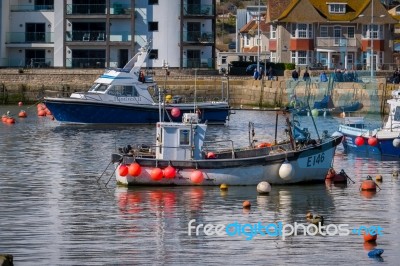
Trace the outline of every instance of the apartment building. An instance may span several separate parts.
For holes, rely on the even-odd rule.
[[[149,59],[144,67],[162,67],[166,65],[175,68],[214,68],[215,48],[215,13],[216,0],[2,0],[0,6],[1,13],[0,48],[0,67],[65,67],[69,68],[122,67],[145,43],[150,43]]]
[[[268,0],[266,22],[270,26],[268,45],[271,52],[271,61],[282,62],[291,62],[301,66],[320,66],[330,69],[371,69],[383,69],[390,66],[393,62],[393,33],[394,25],[399,22],[393,17],[379,0],[336,0],[332,1],[310,0],[282,0],[278,1]]]

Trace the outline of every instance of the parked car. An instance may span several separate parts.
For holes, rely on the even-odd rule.
[[[232,50],[236,49],[236,42],[231,42],[230,44],[229,42],[228,49],[234,49]]]
[[[249,65],[246,69],[246,74],[252,74],[254,73],[254,69],[258,68],[257,67],[257,64],[253,64]],[[259,65],[264,69],[265,69],[265,67],[264,63],[260,63]]]

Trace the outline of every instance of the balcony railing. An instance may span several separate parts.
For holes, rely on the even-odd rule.
[[[183,67],[188,68],[214,68],[214,62],[212,59],[200,58],[196,58],[192,59],[183,59]]]
[[[113,42],[127,42],[132,40],[132,36],[130,31],[112,31],[110,34],[110,41]]]
[[[104,4],[68,4],[66,10],[67,14],[71,15],[88,14],[95,14],[99,15],[106,14],[106,5]],[[128,4],[115,3],[110,6],[109,14],[116,15],[129,15],[131,11],[131,6]]]
[[[0,66],[3,67],[17,67],[24,68],[24,67],[28,68],[32,67],[35,68],[52,67],[53,65],[53,59],[47,58],[32,58],[30,59],[26,58],[22,59],[8,58],[1,58],[0,61]]]
[[[79,68],[105,68],[105,58],[67,58],[66,61],[66,67]]]
[[[54,11],[54,5],[11,5],[10,8],[11,11],[16,12],[22,12],[39,11]]]
[[[77,15],[78,14],[106,14],[106,5],[104,4],[67,4],[66,11],[67,14]]]
[[[125,15],[130,14],[131,8],[131,6],[129,4],[115,3],[110,6],[110,14],[115,15]]]
[[[214,36],[212,32],[208,32],[192,31],[184,31],[183,34],[183,41],[188,42],[196,42],[205,43],[214,43]]]
[[[317,47],[356,47],[356,39],[354,38],[344,38],[326,37],[317,37]]]
[[[53,32],[7,32],[6,37],[6,42],[9,43],[53,43],[54,41]]]
[[[73,32],[67,31],[66,34],[66,41],[81,41],[85,42],[92,41],[106,41],[106,36],[105,31],[71,31]]]
[[[205,5],[191,4],[188,4],[184,5],[184,15],[192,16],[212,16],[214,13],[213,6],[211,5]]]

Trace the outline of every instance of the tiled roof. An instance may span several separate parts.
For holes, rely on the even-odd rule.
[[[251,20],[245,25],[241,28],[239,32],[242,33],[247,33],[250,31],[254,31],[255,33],[258,29],[258,24],[256,20]],[[260,27],[260,32],[265,33],[269,32],[270,30],[269,24],[267,24],[266,25],[265,20],[261,20]]]
[[[363,23],[369,23],[371,20],[371,4],[372,0],[294,0],[289,0],[279,1],[269,0],[270,5],[268,9],[269,11],[267,17],[271,22],[275,20],[283,22],[322,22],[337,21]],[[374,18],[381,23],[396,23],[395,19],[389,14],[379,0],[374,0]],[[346,14],[333,14],[329,12],[329,3],[346,3]],[[285,5],[281,3],[285,1]]]

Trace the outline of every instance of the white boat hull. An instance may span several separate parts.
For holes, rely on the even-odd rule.
[[[191,174],[197,169],[203,173],[204,179],[200,185],[211,186],[224,184],[231,185],[256,185],[262,181],[266,181],[271,184],[288,184],[306,182],[324,182],[328,169],[331,167],[336,147],[343,138],[339,137],[322,145],[317,145],[308,149],[300,151],[261,156],[260,157],[239,159],[218,159],[200,160],[188,162],[171,161],[173,162],[158,160],[156,165],[163,170],[169,164],[177,169],[176,176],[172,179],[163,178],[157,182],[151,179],[151,171],[155,168],[155,159],[124,158],[122,162],[117,164],[116,175],[116,179],[118,184],[130,186],[133,185],[180,185],[184,186],[197,185],[191,181]],[[129,175],[121,176],[118,169],[121,165],[133,163],[134,161],[141,165],[142,170],[140,175],[136,177]],[[293,169],[291,178],[280,178],[279,169],[287,158]],[[154,166],[144,166],[150,163]]]

